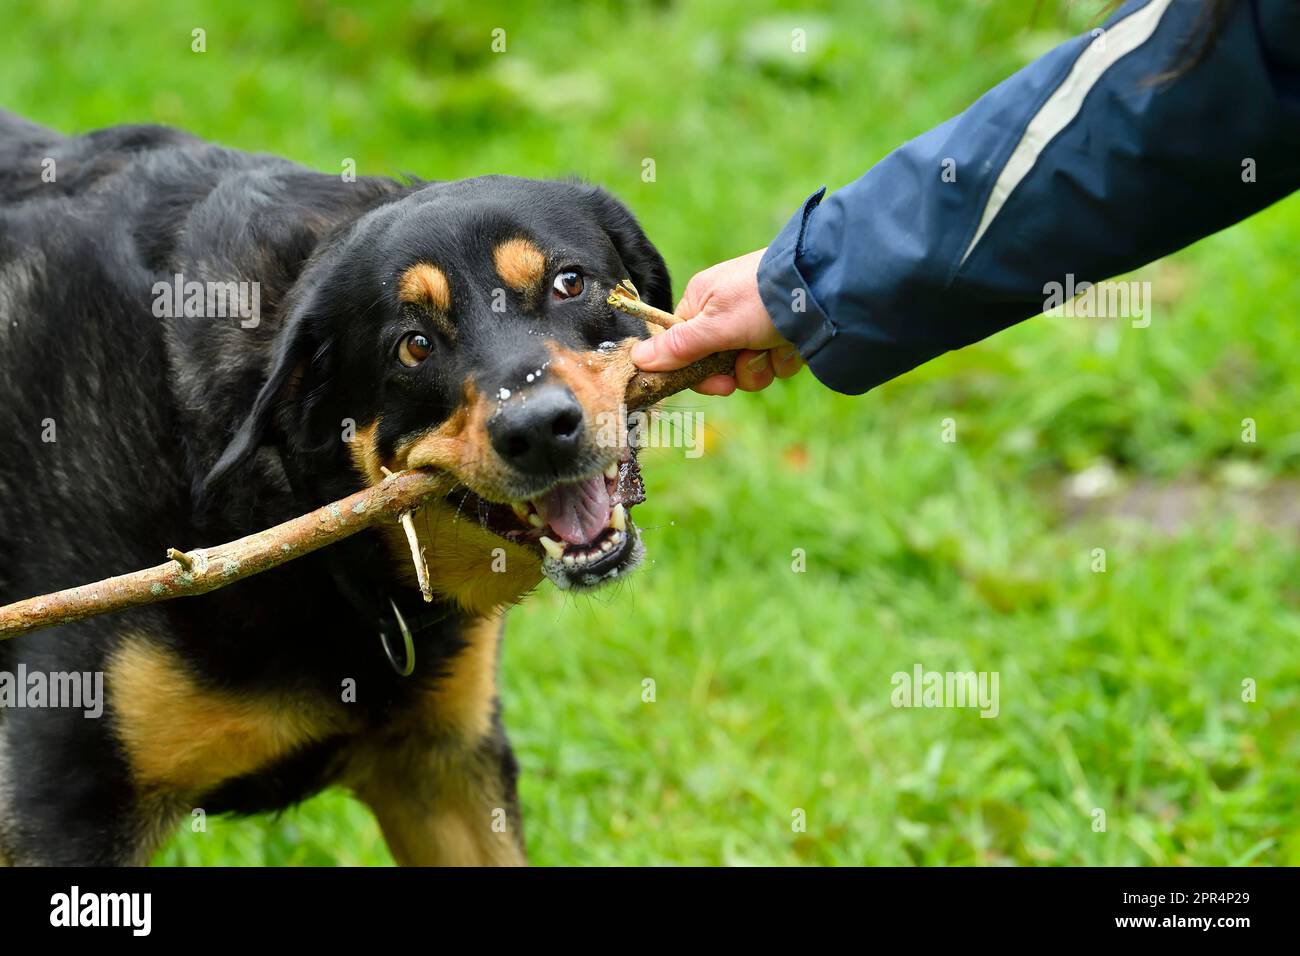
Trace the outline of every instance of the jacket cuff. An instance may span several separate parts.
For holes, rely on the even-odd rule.
[[[765,307],[778,331],[797,348],[802,358],[816,371],[812,361],[817,354],[836,334],[836,329],[812,294],[811,286],[799,269],[798,261],[803,251],[805,234],[811,215],[823,198],[827,188],[823,186],[810,196],[771,242],[760,263],[757,276],[759,293]]]

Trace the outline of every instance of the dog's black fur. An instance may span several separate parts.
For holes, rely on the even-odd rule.
[[[466,409],[467,393],[527,392],[526,374],[545,366],[557,348],[580,354],[645,331],[603,304],[604,290],[627,275],[656,306],[671,308],[670,282],[662,259],[623,206],[587,184],[498,178],[414,184],[316,173],[279,158],[224,149],[170,128],[126,125],[70,138],[0,111],[0,604],[156,564],[167,547],[211,546],[265,528],[358,490],[371,481],[344,431],[361,428],[371,462],[386,462]],[[193,810],[246,813],[285,807],[336,781],[352,787],[374,808],[397,858],[404,862],[517,862],[523,857],[511,755],[492,688],[480,679],[496,658],[492,609],[519,594],[475,592],[485,532],[470,520],[452,549],[466,561],[430,608],[421,606],[377,532],[360,536],[222,590],[41,631],[0,644],[0,671],[106,672],[108,701],[102,720],[66,708],[0,709],[0,862],[51,864],[119,864],[146,862],[175,821]],[[261,313],[255,328],[233,318],[157,317],[155,283],[184,281],[259,282]],[[546,476],[516,474],[480,441],[480,460],[453,474],[485,502],[523,499],[546,483],[587,474],[599,456],[586,444]],[[398,295],[401,276],[420,261],[438,265],[449,283],[451,331]],[[546,254],[541,290],[503,289],[491,250],[521,236]],[[391,626],[390,599],[415,623],[416,673],[400,678],[383,654],[377,633]],[[564,302],[546,294],[557,268],[579,267],[589,289]],[[511,544],[516,592],[537,583],[540,554]],[[433,354],[416,369],[394,360],[402,338],[424,332]]]

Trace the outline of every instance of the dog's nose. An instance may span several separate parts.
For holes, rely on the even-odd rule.
[[[508,402],[489,420],[487,428],[492,445],[503,460],[526,474],[545,475],[564,471],[578,449],[583,429],[583,409],[572,393],[563,386],[549,385],[542,388],[531,390]]]

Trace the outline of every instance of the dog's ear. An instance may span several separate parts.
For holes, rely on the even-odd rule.
[[[290,404],[301,404],[304,398],[303,390],[309,383],[323,381],[327,376],[331,350],[319,304],[324,297],[317,283],[308,282],[295,292],[283,324],[273,341],[269,374],[258,393],[249,412],[204,480],[202,486],[202,496],[207,497],[234,471],[247,462],[267,440],[279,412]]]
[[[673,308],[671,279],[664,260],[656,248],[649,240],[632,213],[620,202],[603,189],[592,187],[589,194],[599,221],[615,247],[642,299],[657,308],[671,312]]]

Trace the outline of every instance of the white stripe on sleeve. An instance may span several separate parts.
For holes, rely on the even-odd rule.
[[[1043,150],[1077,115],[1087,95],[1106,71],[1121,58],[1137,49],[1151,37],[1172,0],[1154,0],[1099,34],[1078,58],[1062,84],[1052,93],[1029,123],[991,190],[977,230],[961,259],[964,263],[1014,190],[1033,168]]]

